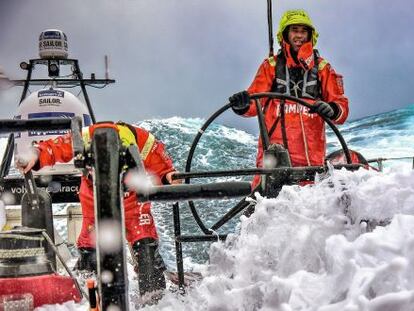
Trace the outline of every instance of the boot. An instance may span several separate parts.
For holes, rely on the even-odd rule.
[[[78,250],[80,254],[80,256],[75,266],[76,271],[77,270],[87,270],[96,274],[97,269],[96,250],[95,248],[79,248]]]
[[[165,278],[163,273],[166,269],[164,262],[158,251],[158,243],[155,239],[149,238],[144,238],[134,243],[132,247],[133,251],[133,256],[135,256],[138,266],[139,288],[141,297],[152,292],[156,292],[157,296],[152,296],[149,304],[154,303],[160,299],[166,286]]]

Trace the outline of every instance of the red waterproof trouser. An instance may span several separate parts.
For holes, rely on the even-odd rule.
[[[141,239],[148,238],[158,239],[157,233],[153,217],[151,213],[151,204],[148,202],[141,204],[137,204],[136,195],[132,192],[128,192],[127,195],[124,199],[124,203],[126,238],[132,244]],[[95,226],[93,194],[92,182],[85,177],[82,178],[79,195],[82,211],[83,219],[81,232],[78,238],[77,245],[80,248],[95,248]]]

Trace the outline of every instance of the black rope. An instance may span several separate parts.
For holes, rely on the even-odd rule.
[[[264,117],[263,111],[261,109],[260,104],[258,99],[255,99],[255,103],[257,112],[258,119],[260,132],[260,136],[262,140],[263,145],[263,149],[264,151],[268,149],[270,144],[270,141],[268,133],[265,122]]]
[[[220,115],[225,111],[231,107],[230,102],[215,112],[204,124],[199,130],[191,146],[187,160],[185,168],[185,172],[190,172],[191,168],[192,161],[194,153],[200,139],[204,132],[213,121]],[[195,220],[199,227],[203,232],[205,234],[213,234],[207,227],[202,220],[197,211],[195,205],[193,201],[188,201],[189,207],[190,205],[190,210]],[[189,184],[190,183],[190,179],[186,178],[184,183]]]
[[[278,115],[277,117],[269,131],[269,137],[271,137],[276,129],[277,126],[280,119],[280,118]]]

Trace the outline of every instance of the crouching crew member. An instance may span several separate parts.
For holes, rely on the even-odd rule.
[[[153,217],[151,213],[151,206],[150,202],[138,203],[136,193],[132,191],[127,191],[123,200],[125,219],[126,237],[132,247],[133,255],[138,263],[139,285],[141,295],[156,289],[164,289],[166,285],[163,273],[166,269],[163,260],[158,251],[158,237]],[[132,144],[137,145],[140,152],[144,167],[147,173],[153,176],[156,184],[176,184],[182,181],[172,181],[172,175],[176,172],[171,159],[165,150],[164,144],[156,139],[152,134],[144,129],[123,123],[112,123],[108,122],[103,124],[116,127],[123,145],[128,146]],[[80,253],[80,258],[77,264],[78,270],[85,270],[96,271],[96,254],[94,232],[95,227],[93,181],[91,173],[87,171],[81,178],[79,196],[83,218],[82,228],[77,241],[77,246]],[[69,162],[73,157],[72,137],[70,133],[59,137],[34,144],[34,151],[26,161],[16,160],[16,166],[25,173],[32,169],[38,170],[46,166],[51,166],[58,162]],[[103,125],[99,123],[83,129],[82,133],[85,145],[89,145],[94,129]]]

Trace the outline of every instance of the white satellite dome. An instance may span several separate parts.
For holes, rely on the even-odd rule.
[[[50,88],[40,90],[33,93],[24,100],[18,108],[15,119],[23,119],[54,118],[71,118],[75,116],[81,117],[82,121],[82,126],[87,126],[91,124],[91,118],[86,105],[79,100],[75,95],[63,90]],[[69,132],[69,130],[52,130],[48,131],[28,131],[15,134],[15,153],[24,158],[30,151],[32,142],[50,139],[60,135],[63,135]],[[52,167],[45,167],[34,174],[51,174],[73,173],[77,172],[72,163],[57,164]]]
[[[63,31],[55,29],[47,29],[42,32],[39,37],[39,54],[40,58],[47,58],[66,59],[68,56],[68,51],[67,36]]]

